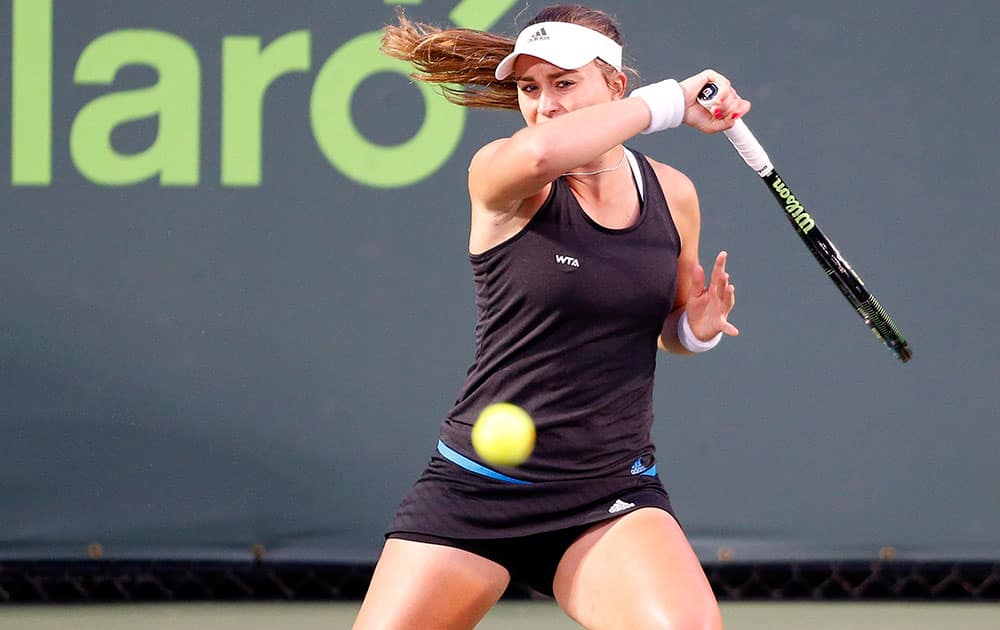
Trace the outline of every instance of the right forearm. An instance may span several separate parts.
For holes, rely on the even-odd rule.
[[[645,129],[651,118],[649,108],[639,99],[630,98],[600,104],[575,110],[539,124],[530,125],[507,139],[493,143],[477,152],[470,168],[470,192],[480,207],[506,210],[519,201],[534,194],[565,173],[583,165],[589,164],[614,147],[621,144]]]
[[[585,165],[591,165],[602,155],[640,133],[650,133],[686,124],[708,133],[724,131],[749,110],[750,104],[738,96],[726,78],[712,70],[705,70],[679,83],[668,79],[635,90],[630,97],[580,108],[536,124],[530,120],[528,126],[507,139],[493,143],[476,154],[470,167],[470,192],[477,207],[505,211],[539,191],[563,174]],[[719,93],[711,113],[695,103],[698,90],[708,82],[717,83]]]
[[[536,171],[535,176],[544,183],[551,181],[565,172],[594,160],[612,148],[629,140],[647,127],[650,121],[650,111],[642,100],[627,98],[576,110],[545,122],[522,129],[513,136],[509,145],[511,152],[519,152],[528,157],[528,162]]]

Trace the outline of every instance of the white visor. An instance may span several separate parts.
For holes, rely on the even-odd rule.
[[[504,58],[496,68],[495,77],[499,80],[506,80],[513,72],[513,67],[518,56],[524,54],[540,58],[558,67],[569,70],[575,70],[599,58],[620,71],[622,67],[622,47],[610,38],[589,28],[575,24],[563,22],[544,22],[528,26],[518,35],[513,52]]]

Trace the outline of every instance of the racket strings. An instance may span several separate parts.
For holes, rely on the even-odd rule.
[[[904,338],[892,319],[874,296],[869,295],[869,299],[858,305],[858,311],[877,336],[896,353],[903,362],[908,361],[912,355]]]

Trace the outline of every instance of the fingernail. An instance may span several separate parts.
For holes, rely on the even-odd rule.
[[[720,119],[724,116],[722,116],[722,112],[720,108],[717,108],[713,110],[713,115],[716,119]]]
[[[740,114],[736,113],[732,115],[732,119],[735,120],[739,118],[740,116]]]

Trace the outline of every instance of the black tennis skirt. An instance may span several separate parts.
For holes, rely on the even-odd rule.
[[[488,468],[467,458],[441,442],[424,472],[405,496],[385,536],[460,548],[497,562],[509,571],[511,580],[546,595],[552,596],[552,581],[559,562],[566,549],[593,524],[615,518],[644,507],[657,507],[674,515],[668,496],[657,474],[652,455],[641,456],[622,474],[602,478],[527,482]]]
[[[491,539],[523,536],[587,525],[623,515],[641,507],[658,507],[674,515],[668,496],[659,478],[651,455],[644,455],[619,475],[593,479],[578,479],[526,482],[502,474],[466,458],[439,441],[438,450],[431,459],[428,466],[403,499],[386,535],[407,532],[466,539]]]

